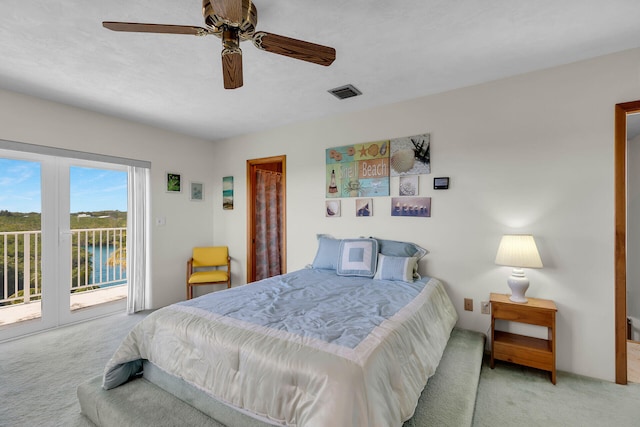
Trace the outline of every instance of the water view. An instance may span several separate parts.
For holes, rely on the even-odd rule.
[[[89,284],[98,284],[102,288],[126,283],[126,271],[124,267],[121,263],[114,263],[114,258],[119,256],[117,252],[117,247],[113,245],[107,245],[109,246],[89,247],[88,251],[91,255],[93,267],[92,273],[89,277]]]

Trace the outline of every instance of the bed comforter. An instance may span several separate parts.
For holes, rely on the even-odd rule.
[[[458,316],[439,280],[425,278],[412,283],[337,276],[333,271],[305,269],[240,287],[213,293],[155,311],[137,325],[123,341],[105,368],[103,388],[110,389],[126,381],[135,374],[143,359],[147,359],[168,373],[181,378],[219,400],[255,417],[276,425],[297,426],[399,426],[413,415],[420,394],[439,362]]]

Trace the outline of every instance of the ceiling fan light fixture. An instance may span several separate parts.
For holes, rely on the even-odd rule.
[[[328,92],[336,97],[341,100],[357,96],[362,95],[361,91],[351,84],[346,85],[342,86],[328,90]]]

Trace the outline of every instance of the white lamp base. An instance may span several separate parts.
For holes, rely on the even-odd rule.
[[[519,268],[514,268],[511,275],[508,279],[508,284],[512,292],[512,294],[509,299],[514,302],[519,303],[525,303],[528,301],[525,294],[529,286],[529,279],[525,275],[523,269]]]

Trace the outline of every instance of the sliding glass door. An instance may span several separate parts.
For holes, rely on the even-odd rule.
[[[127,289],[126,263],[127,209],[128,190],[127,181],[127,166],[84,160],[0,150],[0,259],[2,283],[0,298],[0,341],[5,339],[117,311],[124,311],[126,307]]]
[[[71,262],[70,309],[73,311],[95,306],[108,302],[126,299],[127,295],[126,260],[127,202],[127,173],[123,170],[113,170],[101,168],[72,166],[69,170],[70,187],[70,213],[69,217],[71,242]]]
[[[4,158],[0,157],[0,327],[42,318],[42,276],[41,259],[42,255],[41,214],[42,210],[41,195],[41,163],[37,161]]]
[[[93,162],[74,160],[59,169],[59,174],[67,187],[69,201],[64,203],[65,210],[60,212],[61,224],[60,252],[69,255],[60,262],[69,267],[60,278],[62,283],[66,283],[66,295],[59,307],[67,307],[61,315],[62,321],[96,316],[96,310],[112,311],[114,304],[118,309],[125,310],[127,296],[126,257],[127,213],[127,167]]]

